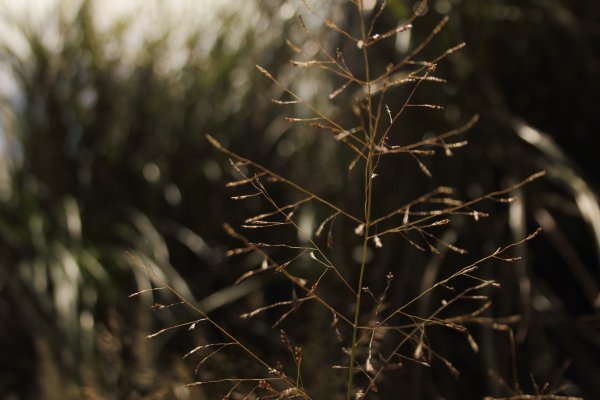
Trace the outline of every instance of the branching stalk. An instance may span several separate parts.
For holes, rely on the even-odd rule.
[[[367,46],[363,46],[362,49],[365,72],[365,79],[367,86],[367,90],[366,99],[367,103],[368,129],[368,137],[369,151],[367,157],[365,169],[365,205],[364,212],[365,227],[362,251],[362,257],[356,294],[355,312],[353,330],[350,359],[348,370],[347,400],[351,400],[353,389],[353,381],[354,367],[356,355],[358,330],[360,314],[361,298],[364,274],[366,268],[368,247],[369,231],[371,216],[372,192],[373,170],[373,151],[376,133],[374,129],[375,122],[373,121],[372,108],[370,73]],[[363,43],[367,42],[362,1],[358,1],[357,5],[359,9],[359,14],[361,33]]]

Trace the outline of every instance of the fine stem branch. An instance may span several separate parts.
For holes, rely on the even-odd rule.
[[[365,79],[367,86],[367,92],[366,96],[367,106],[368,128],[368,139],[369,151],[367,157],[365,168],[365,205],[364,212],[365,227],[362,251],[362,256],[356,295],[355,311],[353,329],[350,359],[348,370],[347,400],[351,400],[353,389],[353,378],[356,355],[358,330],[360,314],[361,298],[364,274],[366,268],[368,249],[369,231],[371,216],[372,192],[373,168],[373,152],[376,133],[374,127],[376,124],[372,110],[371,86],[368,53],[367,46],[363,46],[362,50],[365,72]],[[367,43],[367,34],[365,28],[363,8],[362,0],[357,3],[359,14],[361,34],[363,43]]]

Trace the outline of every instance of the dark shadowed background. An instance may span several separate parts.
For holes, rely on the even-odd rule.
[[[351,91],[329,102],[327,95],[344,82],[325,74],[302,71],[288,63],[296,56],[286,39],[301,47],[307,40],[296,16],[302,14],[312,32],[328,49],[340,48],[350,66],[362,59],[355,46],[311,16],[300,1],[197,2],[138,2],[117,13],[109,12],[108,1],[61,2],[29,17],[0,1],[0,397],[5,399],[152,398],[222,398],[227,387],[184,388],[184,383],[257,370],[258,366],[235,352],[221,352],[195,373],[197,359],[181,357],[200,343],[219,342],[219,335],[208,327],[174,330],[147,341],[145,335],[196,318],[185,306],[152,311],[154,302],[170,303],[168,293],[128,298],[129,294],[168,282],[272,362],[287,357],[277,331],[268,328],[282,315],[277,309],[255,320],[240,320],[239,314],[288,298],[293,288],[276,276],[258,276],[230,289],[238,277],[261,262],[251,256],[225,257],[226,250],[240,245],[221,229],[224,221],[238,226],[247,216],[262,212],[264,204],[229,200],[237,193],[223,184],[235,178],[228,159],[208,144],[204,135],[210,133],[228,147],[310,187],[332,201],[360,212],[362,189],[345,169],[353,157],[320,131],[285,121],[291,110],[271,103],[283,93],[254,67],[258,63],[291,88],[340,119],[347,118],[343,106]],[[448,156],[426,161],[434,177],[424,176],[412,159],[389,162],[378,180],[377,210],[388,211],[438,185],[452,186],[465,198],[473,198],[545,169],[547,176],[519,190],[514,204],[485,204],[491,216],[482,221],[460,220],[443,237],[469,250],[469,256],[439,256],[421,252],[400,240],[386,242],[372,263],[369,286],[381,291],[387,271],[395,271],[390,301],[401,303],[415,296],[426,280],[426,270],[439,277],[501,245],[516,241],[542,226],[542,235],[516,250],[525,260],[515,264],[489,264],[482,275],[502,282],[502,289],[489,292],[494,301],[489,317],[522,316],[512,326],[516,340],[513,358],[508,335],[479,325],[471,328],[481,350],[475,354],[461,335],[439,329],[429,332],[433,348],[452,362],[461,374],[455,378],[441,361],[428,367],[409,362],[389,375],[373,398],[465,399],[515,394],[515,381],[524,392],[533,394],[548,381],[549,392],[600,399],[600,209],[598,205],[600,130],[600,3],[596,0],[431,0],[426,14],[415,21],[414,27],[372,49],[371,63],[382,70],[388,62],[397,62],[447,14],[451,20],[422,53],[430,58],[465,40],[467,47],[440,63],[437,72],[448,84],[425,83],[417,94],[418,102],[443,105],[445,110],[414,110],[403,115],[402,136],[415,139],[463,124],[478,112],[482,119],[466,136],[470,144]],[[315,399],[338,398],[342,385],[330,366],[346,363],[332,337],[331,315],[309,309],[294,314],[281,326],[304,347],[306,362],[305,386]],[[391,0],[376,29],[384,33],[412,15],[413,1]],[[315,5],[317,12],[351,31],[358,16],[338,0]],[[357,265],[352,263],[353,236],[341,236],[334,242],[334,258],[348,260],[344,270],[354,283]],[[308,227],[316,227],[327,214],[309,206],[297,217]],[[422,313],[438,304],[444,293],[434,293],[421,307]],[[272,193],[283,204],[298,200],[285,189]],[[350,314],[353,306],[331,296],[331,301]],[[355,228],[340,221],[336,228]]]

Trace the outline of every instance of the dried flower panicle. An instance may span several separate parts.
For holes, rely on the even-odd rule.
[[[426,85],[443,85],[447,81],[439,76],[438,64],[464,47],[463,43],[452,46],[440,55],[427,59],[423,51],[449,22],[446,16],[402,58],[379,68],[369,69],[369,53],[373,47],[414,28],[418,17],[426,12],[427,0],[415,4],[413,15],[395,27],[379,31],[378,19],[387,6],[384,0],[367,12],[363,1],[352,1],[361,29],[345,30],[339,18],[324,18],[307,0],[303,0],[308,13],[333,34],[339,35],[352,46],[329,47],[316,40],[305,18],[299,17],[300,27],[312,45],[313,52],[307,55],[304,46],[288,40],[287,45],[296,55],[289,69],[333,74],[340,82],[323,94],[338,107],[334,112],[301,95],[285,79],[257,64],[256,69],[273,87],[277,94],[271,101],[283,110],[289,130],[305,127],[348,153],[348,175],[361,168],[360,183],[364,198],[341,204],[313,190],[314,182],[299,182],[227,148],[212,136],[206,135],[210,145],[230,159],[235,179],[226,186],[236,193],[229,197],[236,202],[253,202],[261,198],[263,207],[244,220],[239,232],[227,224],[225,232],[240,244],[226,253],[227,257],[239,257],[253,267],[241,273],[230,295],[235,296],[252,286],[260,288],[270,282],[265,276],[286,284],[288,298],[266,301],[239,315],[244,322],[278,313],[269,323],[272,327],[291,326],[293,317],[307,318],[313,307],[322,308],[333,315],[330,332],[343,365],[336,365],[333,372],[346,374],[346,398],[364,399],[386,387],[379,384],[388,371],[411,363],[427,368],[436,362],[444,365],[452,376],[460,372],[441,354],[432,349],[428,334],[431,329],[445,329],[460,333],[474,352],[479,352],[479,345],[467,328],[471,323],[506,328],[509,323],[482,317],[491,304],[481,290],[495,288],[499,283],[478,277],[477,271],[483,264],[493,262],[516,262],[519,257],[510,257],[510,249],[532,239],[535,234],[497,249],[487,256],[454,269],[443,277],[438,267],[446,253],[467,254],[456,235],[449,234],[456,219],[468,217],[473,222],[479,222],[489,215],[479,207],[484,201],[509,202],[507,195],[544,174],[537,173],[511,186],[471,199],[462,199],[451,188],[440,186],[380,214],[375,205],[385,178],[384,158],[406,157],[429,183],[436,172],[430,160],[438,155],[454,156],[469,143],[463,136],[479,121],[477,114],[458,127],[439,131],[411,144],[404,144],[396,137],[401,118],[410,109],[433,113],[443,110],[443,106],[419,102],[415,93]],[[265,373],[262,377],[199,381],[187,386],[229,382],[232,386],[225,399],[246,390],[245,398],[257,398],[260,391],[268,392],[267,398],[292,398],[311,399],[301,372],[311,357],[317,357],[309,346],[293,343],[283,328],[278,337],[295,364],[276,362],[274,366],[197,307],[202,318],[192,322],[190,329],[202,320],[227,341],[199,346],[185,356],[202,357],[197,369],[209,363],[214,355],[231,347],[243,352]],[[382,260],[389,259],[397,243],[403,243],[421,252],[435,255],[423,276],[423,285],[412,299],[398,305],[394,274],[381,272]],[[433,292],[443,293],[445,299],[435,307],[429,302]],[[291,201],[281,201],[282,188],[289,188]],[[456,303],[471,308],[469,312],[457,313]],[[156,303],[155,310],[171,307]],[[321,339],[321,331],[310,339]],[[193,304],[179,295],[184,304]]]

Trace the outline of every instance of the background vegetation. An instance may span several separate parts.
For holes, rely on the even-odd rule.
[[[98,27],[91,2],[83,1],[76,12],[59,8],[43,29],[4,16],[2,22],[17,27],[24,47],[0,40],[0,61],[3,91],[0,113],[2,152],[0,171],[0,395],[5,398],[213,398],[217,394],[181,386],[194,380],[194,361],[180,358],[196,344],[214,341],[214,333],[198,328],[193,335],[175,331],[149,342],[146,334],[191,318],[186,309],[176,307],[152,312],[150,297],[127,298],[130,293],[151,287],[151,276],[133,260],[146,264],[256,349],[276,361],[288,351],[268,328],[278,317],[277,312],[257,321],[239,320],[239,314],[288,296],[291,288],[275,280],[255,279],[229,290],[230,283],[257,263],[252,257],[224,258],[227,249],[238,245],[221,230],[222,222],[240,223],[249,211],[227,198],[233,193],[222,186],[231,176],[228,159],[214,152],[203,136],[210,132],[231,148],[299,181],[307,181],[330,199],[355,198],[359,209],[361,196],[347,187],[343,158],[325,137],[305,128],[291,129],[280,110],[269,101],[281,93],[253,68],[257,63],[334,113],[336,105],[322,98],[340,84],[323,76],[300,73],[287,62],[294,54],[284,40],[304,41],[294,14],[304,12],[300,2],[263,1],[221,13],[182,36],[175,26],[148,37],[132,55],[124,43],[137,15],[102,30]],[[454,378],[444,365],[421,366],[407,363],[385,390],[412,398],[475,398],[508,395],[515,381],[529,394],[547,381],[563,394],[600,398],[599,265],[600,221],[597,160],[599,115],[595,96],[600,88],[600,6],[597,1],[435,0],[409,36],[404,35],[372,54],[373,60],[401,59],[411,44],[428,35],[444,14],[451,18],[446,28],[425,51],[430,57],[463,40],[469,45],[439,67],[448,85],[427,87],[418,94],[423,102],[446,105],[438,114],[410,112],[403,123],[408,135],[419,135],[463,122],[478,112],[482,121],[469,132],[469,146],[450,157],[429,162],[434,180],[426,179],[412,162],[389,165],[399,173],[383,175],[381,184],[394,189],[375,206],[384,211],[437,185],[454,186],[467,198],[506,186],[539,169],[548,170],[547,179],[522,189],[512,206],[488,206],[492,217],[475,224],[464,222],[448,236],[476,256],[542,226],[544,234],[520,250],[526,261],[512,266],[491,266],[486,272],[503,282],[503,289],[493,292],[493,316],[523,316],[513,327],[516,336],[515,369],[507,335],[483,328],[473,328],[482,351],[475,355],[461,337],[432,333],[433,347],[452,361],[461,374]],[[426,281],[426,271],[440,275],[459,262],[456,256],[439,257],[386,243],[375,262],[395,266],[394,300],[410,298]],[[310,341],[304,349],[316,398],[332,398],[326,373],[335,354],[321,331],[329,329],[330,317],[299,312],[284,327],[294,339]],[[391,1],[381,29],[392,27],[412,14],[412,2]],[[328,46],[352,54],[336,33],[315,23],[312,27]],[[354,17],[334,1],[319,10],[352,27]],[[217,363],[223,371],[254,366],[222,354]],[[305,214],[306,224],[318,224],[320,215]],[[221,371],[199,371],[204,379]],[[285,202],[287,193],[275,193]],[[428,304],[441,301],[433,295]]]

